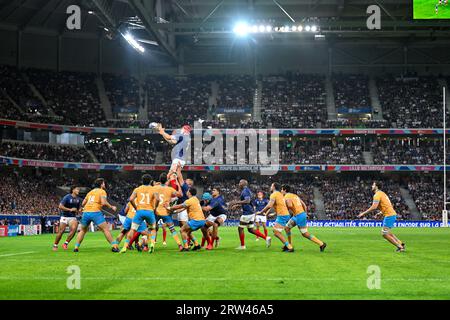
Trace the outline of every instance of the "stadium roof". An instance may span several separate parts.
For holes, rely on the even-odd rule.
[[[0,29],[42,33],[52,35],[84,37],[117,37],[120,31],[131,30],[136,38],[154,50],[161,51],[173,61],[179,61],[181,48],[229,46],[236,36],[233,32],[233,26],[239,21],[245,21],[251,24],[269,24],[274,25],[311,23],[319,27],[320,32],[328,42],[381,41],[414,41],[424,39],[448,42],[450,38],[450,21],[412,21],[412,0],[226,0],[53,0],[0,0]],[[315,41],[314,35],[309,33],[268,33],[259,35],[254,41],[264,45],[288,45],[300,41]],[[67,7],[77,3],[82,9],[82,27],[80,31],[73,32],[66,29]],[[367,6],[376,4],[381,8],[382,20],[381,30],[368,30],[366,26],[367,15]]]

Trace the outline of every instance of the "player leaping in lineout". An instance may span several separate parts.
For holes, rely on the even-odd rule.
[[[185,125],[181,128],[176,130],[171,134],[166,133],[164,127],[163,129],[162,124],[157,124],[156,128],[164,139],[173,146],[171,153],[171,157],[172,161],[169,173],[169,177],[173,173],[177,171],[178,165],[182,169],[186,163],[187,149],[189,146],[191,138],[190,137],[190,133],[192,130],[191,126]]]
[[[381,192],[382,184],[379,180],[372,183],[372,190],[374,193],[373,202],[370,208],[363,212],[358,215],[358,218],[362,218],[366,214],[377,209],[379,209],[384,216],[383,223],[382,232],[382,236],[388,241],[392,244],[397,247],[397,252],[405,252],[405,244],[394,235],[391,230],[394,226],[395,221],[397,216],[396,212],[393,207],[389,198],[382,190]]]

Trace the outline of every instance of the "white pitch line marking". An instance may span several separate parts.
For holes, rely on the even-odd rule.
[[[16,253],[6,254],[0,255],[0,257],[4,257],[13,256],[22,255],[35,253],[35,251],[32,251],[28,252]]]

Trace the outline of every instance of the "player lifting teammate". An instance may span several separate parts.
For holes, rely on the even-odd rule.
[[[197,190],[192,186],[187,193],[188,199],[181,204],[172,206],[165,205],[169,211],[174,210],[186,209],[188,214],[189,220],[181,229],[181,233],[183,241],[183,247],[180,251],[189,251],[188,241],[189,237],[194,243],[193,252],[202,248],[192,233],[200,228],[204,237],[208,237],[207,233],[206,222],[202,209],[200,202],[196,196]]]
[[[312,235],[308,232],[307,225],[307,215],[306,211],[307,209],[306,205],[300,198],[297,194],[291,193],[291,189],[289,185],[282,185],[281,191],[284,196],[286,205],[292,216],[288,222],[285,230],[288,237],[288,241],[292,246],[291,233],[291,229],[297,226],[299,229],[303,237],[319,245],[320,247],[320,251],[322,252],[326,249],[327,244],[323,242],[316,237]],[[286,247],[282,248],[285,250]]]
[[[162,220],[164,224],[168,227],[170,231],[172,236],[177,244],[180,250],[182,249],[182,245],[175,230],[174,222],[170,213],[165,207],[170,204],[172,198],[177,198],[182,196],[181,188],[177,181],[177,190],[171,187],[166,185],[167,181],[167,176],[164,172],[159,176],[159,181],[157,185],[155,185],[157,194],[159,195],[159,205],[156,209],[156,213],[158,218]]]
[[[227,214],[226,205],[225,201],[223,197],[220,193],[220,188],[216,187],[212,189],[212,194],[205,193],[202,198],[205,202],[202,207],[203,213],[209,213],[207,219],[207,225],[208,227],[212,226],[213,229],[211,237],[208,238],[208,247],[212,250],[213,242],[216,241],[216,247],[218,246],[219,242],[218,230],[219,226],[223,225],[227,218]]]
[[[374,193],[372,206],[367,210],[359,214],[357,218],[361,218],[368,213],[377,209],[379,209],[384,216],[383,222],[382,233],[383,237],[397,248],[397,252],[405,252],[405,244],[394,235],[391,230],[394,226],[395,221],[397,216],[395,211],[388,196],[382,190],[382,183],[379,181],[377,181],[372,183],[372,190]]]
[[[246,180],[242,179],[239,183],[239,188],[241,191],[240,200],[236,201],[232,201],[230,204],[230,209],[234,209],[240,206],[242,207],[242,214],[240,220],[240,224],[238,230],[241,245],[235,249],[246,250],[244,228],[247,228],[248,232],[253,234],[266,240],[266,246],[270,248],[271,242],[271,238],[266,236],[257,230],[254,229],[254,224],[256,216],[254,212],[253,207],[251,203],[252,199],[252,194],[250,189]]]
[[[150,175],[144,174],[142,177],[142,185],[135,189],[129,199],[130,203],[137,212],[132,220],[132,226],[121,252],[124,253],[127,251],[128,245],[132,240],[135,233],[143,222],[146,221],[150,232],[150,239],[149,252],[153,254],[155,247],[155,243],[156,233],[155,229],[156,225],[156,220],[154,210],[159,204],[159,199],[156,187],[151,185],[152,179]],[[144,245],[146,245],[149,233],[145,232],[147,235],[143,239]]]
[[[109,226],[100,210],[105,206],[116,212],[116,207],[109,204],[107,200],[106,183],[103,178],[97,178],[94,183],[95,188],[88,193],[82,203],[82,208],[83,214],[81,220],[81,229],[77,237],[77,242],[75,246],[74,252],[78,252],[81,244],[88,230],[89,224],[92,222],[99,227],[99,228],[104,234],[106,239],[112,246],[112,251],[117,252],[119,251],[117,242],[113,238],[109,230]]]

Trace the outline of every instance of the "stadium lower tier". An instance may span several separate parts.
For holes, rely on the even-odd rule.
[[[240,179],[247,179],[254,195],[262,190],[267,198],[270,194],[270,186],[272,182],[290,185],[306,204],[310,219],[315,220],[331,219],[336,220],[353,220],[360,213],[371,206],[373,195],[371,188],[373,181],[382,181],[384,190],[388,195],[396,211],[399,220],[441,220],[442,216],[444,187],[443,186],[443,174],[438,172],[432,173],[405,172],[391,173],[360,172],[324,173],[307,172],[294,174],[281,172],[275,175],[267,176],[246,172],[184,172],[185,178],[191,178],[199,191],[199,196],[215,187],[219,188],[227,203],[239,198],[240,193],[238,185]],[[2,182],[0,186],[0,214],[51,215],[58,215],[58,205],[61,199],[68,191],[69,187],[75,185],[81,187],[83,197],[91,188],[96,177],[106,178],[108,199],[121,208],[133,191],[140,183],[142,172],[121,172],[62,169],[1,167],[0,178]],[[241,210],[228,210],[229,219],[237,219],[241,214]],[[161,172],[153,171],[150,173],[155,180]],[[374,219],[376,212],[365,217],[369,219]]]

